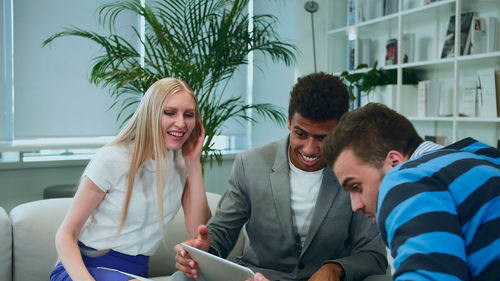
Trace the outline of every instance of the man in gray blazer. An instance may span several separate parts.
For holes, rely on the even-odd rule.
[[[327,167],[321,152],[323,138],[335,127],[339,119],[348,109],[349,97],[346,87],[337,77],[323,73],[315,73],[300,78],[291,93],[288,123],[290,135],[283,139],[242,153],[236,157],[226,190],[214,215],[207,226],[199,226],[199,237],[184,242],[222,257],[227,257],[235,244],[241,229],[245,227],[249,240],[249,244],[237,262],[263,274],[271,280],[361,280],[369,275],[384,274],[387,266],[385,246],[379,236],[375,225],[361,214],[352,212],[348,193],[342,190],[332,170]],[[177,268],[190,278],[198,278],[198,270],[195,262],[180,245],[175,246]]]

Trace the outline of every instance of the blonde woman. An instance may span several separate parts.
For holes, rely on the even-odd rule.
[[[119,134],[114,141],[100,149],[85,170],[71,206],[56,234],[56,248],[61,262],[57,264],[51,275],[50,280],[135,280],[123,272],[139,276],[147,277],[149,256],[153,254],[161,241],[164,232],[181,206],[184,210],[186,227],[191,236],[196,236],[198,226],[207,222],[211,215],[204,188],[200,158],[204,137],[204,132],[196,99],[190,87],[182,81],[172,78],[164,78],[154,83],[146,92],[133,116]]]

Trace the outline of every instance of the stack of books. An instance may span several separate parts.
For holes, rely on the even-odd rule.
[[[478,54],[488,52],[495,52],[497,49],[497,17],[479,17],[476,12],[466,12],[461,14],[461,25],[460,48],[460,55],[465,56],[463,55]],[[445,41],[441,54],[441,58],[453,57],[455,54],[454,50],[455,30],[455,15],[452,15],[449,20]]]
[[[436,80],[424,80],[418,82],[418,97],[417,112],[417,116],[422,117],[435,117],[439,116],[440,111],[441,89],[441,82]]]
[[[467,78],[461,86],[458,106],[459,112],[459,116],[469,117],[492,118],[500,117],[500,71],[491,68],[478,70],[476,76]]]

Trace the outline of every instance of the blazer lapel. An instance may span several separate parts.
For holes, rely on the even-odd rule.
[[[276,209],[279,217],[279,221],[287,240],[291,243],[295,244],[295,232],[293,229],[291,206],[291,197],[289,173],[288,152],[288,137],[280,143],[273,168],[273,171],[270,175],[271,188],[270,187],[274,203]],[[284,243],[287,241],[282,241],[280,242]]]
[[[328,165],[323,172],[323,178],[317,200],[311,224],[309,228],[307,237],[303,247],[302,254],[306,252],[323,221],[327,213],[329,212],[334,200],[338,193],[339,189],[338,182],[334,174]]]

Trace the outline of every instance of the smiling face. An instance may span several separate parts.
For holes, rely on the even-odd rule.
[[[376,223],[376,218],[377,202],[380,184],[386,172],[385,167],[378,169],[368,163],[363,161],[353,153],[352,149],[344,149],[339,155],[334,164],[333,169],[342,187],[350,194],[352,210],[356,212],[363,211],[367,217],[372,218],[373,223]]]
[[[321,147],[322,149],[323,140],[326,136],[336,125],[338,120],[336,119],[320,122],[316,122],[306,118],[298,113],[294,113],[292,118],[288,120],[288,127],[290,131],[290,160],[294,166],[304,171],[316,171],[322,169],[326,166],[326,162],[322,155]]]
[[[179,150],[188,139],[192,132],[196,124],[195,107],[194,101],[191,95],[184,91],[180,91],[171,96],[164,107],[161,122],[162,134],[164,139],[165,147],[170,150]]]

